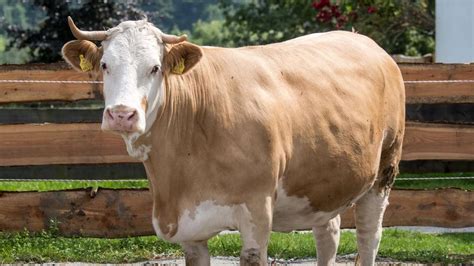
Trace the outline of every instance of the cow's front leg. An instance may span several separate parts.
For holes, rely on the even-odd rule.
[[[313,227],[313,232],[316,240],[317,254],[317,266],[330,265],[334,265],[335,263],[338,245],[339,245],[340,233],[340,216],[338,215],[326,223],[326,224]]]
[[[181,246],[183,247],[185,254],[185,262],[187,266],[206,266],[210,265],[210,257],[208,249],[207,241],[200,241],[198,242],[190,242],[182,243]]]
[[[267,265],[267,250],[272,224],[273,202],[271,197],[267,197],[259,201],[246,204],[243,204],[240,220],[239,230],[241,234],[242,242],[243,246],[242,247],[240,259],[240,265]]]

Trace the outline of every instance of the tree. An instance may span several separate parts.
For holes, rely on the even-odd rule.
[[[416,55],[428,53],[434,51],[434,0],[316,0],[312,2],[300,0],[261,0],[243,4],[238,4],[230,0],[221,0],[220,4],[224,11],[225,20],[231,34],[229,39],[238,45],[245,45],[262,44],[280,41],[315,32],[322,32],[339,29],[350,30],[354,28],[358,32],[369,36],[390,53],[401,53],[411,55]]]
[[[271,43],[286,40],[312,32],[316,32],[320,30],[319,26],[313,19],[315,12],[310,3],[306,0],[266,0],[254,1],[246,3],[236,3],[230,0],[221,0],[220,4],[226,21],[224,26],[228,27],[231,33],[230,40],[238,46]]]
[[[230,33],[228,29],[224,25],[224,20],[217,20],[205,21],[199,20],[193,24],[193,29],[191,33],[191,41],[197,44],[202,45],[206,45],[226,47],[231,47],[236,46],[229,39]]]
[[[30,16],[28,9],[23,5],[17,1],[11,0],[0,0],[0,64],[3,64],[7,62],[10,63],[18,64],[26,62],[30,59],[29,52],[29,48],[21,49],[7,49],[9,43],[9,39],[6,33],[6,25],[11,24],[18,25],[24,28],[32,28],[36,23],[37,16]]]
[[[66,16],[72,16],[76,21],[80,21],[79,27],[86,30],[91,30],[106,29],[117,25],[120,21],[132,19],[139,19],[145,17],[145,13],[133,6],[123,4],[111,1],[90,1],[80,5],[75,5],[65,1],[56,1],[34,0],[31,6],[44,10],[45,18],[40,24],[39,29],[22,28],[20,25],[10,24],[7,29],[8,36],[10,37],[9,48],[30,48],[30,53],[33,59],[32,62],[55,62],[61,59],[60,51],[63,44],[70,40],[74,39],[67,24]]]
[[[316,11],[316,21],[330,29],[342,29],[351,30],[352,28],[361,33],[370,36],[390,53],[395,54],[420,55],[434,51],[434,31],[435,27],[434,16],[435,11],[434,6],[434,0],[349,0],[340,1],[318,0],[313,2],[313,7]]]
[[[67,16],[73,17],[81,29],[94,30],[106,29],[118,25],[121,21],[147,18],[163,31],[168,32],[172,31],[177,32],[184,30],[191,30],[194,22],[200,19],[205,20],[211,15],[208,9],[209,5],[217,3],[217,0],[203,0],[199,1],[183,0],[147,0],[125,1],[99,0],[87,0],[82,3],[77,1],[41,0],[32,0],[26,3],[10,0],[0,0],[6,3],[7,9],[13,6],[17,7],[28,16],[36,19],[32,25],[39,24],[39,27],[28,27],[21,21],[6,20],[0,23],[6,29],[10,42],[7,42],[7,52],[30,48],[28,52],[32,62],[53,62],[61,60],[60,50],[63,44],[73,38],[66,21]],[[16,15],[8,15],[13,19]]]

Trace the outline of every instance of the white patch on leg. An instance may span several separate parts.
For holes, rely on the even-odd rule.
[[[376,190],[372,189],[362,198],[356,203],[356,224],[359,259],[362,265],[373,265],[375,260],[379,245],[382,232],[382,222],[385,209],[388,204],[388,195],[381,195]]]
[[[332,219],[326,224],[322,226],[317,226],[313,228],[313,232],[316,239],[317,247],[317,262],[319,266],[326,265],[334,265],[338,248],[340,236],[340,217],[339,215]]]
[[[238,216],[238,227],[241,234],[242,241],[245,249],[256,248],[254,249],[259,249],[261,245],[259,245],[254,237],[251,237],[255,234],[253,232],[256,227],[252,222],[251,214],[246,205],[245,204],[241,204],[241,210],[240,208],[237,218]]]

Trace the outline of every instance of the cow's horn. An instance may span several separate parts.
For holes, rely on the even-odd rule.
[[[69,15],[68,17],[68,23],[71,31],[74,36],[75,37],[79,40],[94,40],[101,41],[106,39],[107,35],[106,36],[106,31],[83,31],[77,28],[72,19]]]
[[[164,43],[173,44],[182,42],[187,40],[187,35],[183,35],[179,36],[162,33],[161,36],[162,39]]]

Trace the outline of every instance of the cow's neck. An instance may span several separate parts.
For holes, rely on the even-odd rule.
[[[140,161],[146,161],[149,157],[150,150],[159,151],[161,157],[171,158],[179,155],[180,149],[184,152],[202,145],[207,145],[206,142],[211,139],[219,128],[226,127],[231,114],[230,98],[225,88],[225,84],[218,84],[215,78],[220,72],[208,53],[189,73],[182,75],[170,75],[165,77],[163,83],[163,100],[157,108],[155,121],[149,131],[138,137],[130,137],[124,138],[129,154]],[[172,147],[173,151],[164,148]]]
[[[160,142],[172,143],[173,147],[182,147],[192,145],[197,145],[196,141],[201,142],[206,142],[218,128],[225,127],[229,120],[231,107],[229,97],[224,84],[218,84],[219,70],[212,59],[211,55],[205,55],[201,61],[189,73],[182,75],[169,75],[164,78],[164,100],[152,129],[153,140],[158,145],[163,145]]]

